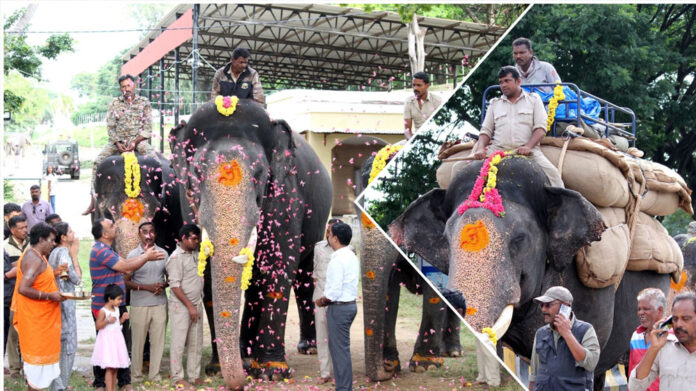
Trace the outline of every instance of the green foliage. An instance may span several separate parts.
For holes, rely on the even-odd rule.
[[[16,197],[14,187],[11,183],[10,181],[5,179],[4,181],[3,179],[3,190],[4,198],[5,202],[12,202],[16,200]]]
[[[55,97],[50,91],[40,86],[37,80],[25,77],[16,72],[12,71],[10,74],[6,75],[4,83],[5,91],[5,98],[9,94],[13,96],[9,99],[20,100],[23,102],[16,110],[12,112],[12,120],[5,123],[5,130],[23,132],[27,131],[32,132],[36,125],[51,119],[53,115],[53,108],[51,104]]]
[[[23,97],[19,96],[12,91],[6,89],[3,91],[4,95],[4,106],[5,110],[12,113],[17,111],[22,105],[25,99]]]
[[[394,4],[372,3],[370,4],[341,4],[341,6],[359,8],[369,12],[384,10],[398,13],[404,23],[410,23],[414,14],[427,17],[440,18],[504,26],[510,25],[521,13],[527,6],[523,4],[447,4]]]
[[[66,51],[74,52],[73,44],[75,40],[67,34],[56,34],[50,36],[46,41],[44,46],[38,47],[36,49],[39,54],[45,58],[50,59],[54,59],[60,54]]]
[[[564,81],[575,83],[582,89],[622,106],[631,108],[636,114],[638,125],[638,147],[644,150],[648,159],[667,165],[683,176],[691,188],[696,188],[696,133],[692,130],[696,119],[696,33],[696,5],[561,5],[535,5],[469,78],[465,87],[457,91],[435,118],[438,124],[467,122],[480,124],[482,94],[487,86],[497,84],[497,72],[500,66],[512,64],[511,41],[520,36],[532,39],[534,55],[553,64]]]
[[[670,236],[674,236],[680,234],[684,234],[687,232],[688,224],[693,221],[693,217],[688,214],[681,209],[671,215],[667,216],[662,220],[662,224],[669,232]]]
[[[410,149],[404,150],[399,156],[395,163],[387,166],[388,174],[374,181],[373,189],[382,193],[381,196],[366,198],[367,211],[383,229],[387,229],[388,224],[392,222],[410,203],[429,190],[437,186],[435,172],[441,163],[436,157],[442,142],[453,140],[454,136],[438,127],[433,126],[427,129],[422,128],[415,137],[415,141],[410,145]]]

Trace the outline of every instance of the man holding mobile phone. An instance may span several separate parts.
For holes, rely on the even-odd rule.
[[[576,318],[571,309],[573,298],[569,290],[561,286],[555,286],[550,288],[542,295],[533,300],[538,303],[546,325],[537,330],[534,341],[531,359],[530,390],[592,390],[593,386],[594,370],[599,360],[600,348],[596,333],[592,325]]]
[[[628,386],[631,391],[645,391],[659,375],[661,390],[680,391],[693,390],[696,382],[696,293],[690,292],[675,296],[672,306],[672,317],[673,335],[656,325],[650,333],[649,338],[649,346],[644,356],[630,374]]]

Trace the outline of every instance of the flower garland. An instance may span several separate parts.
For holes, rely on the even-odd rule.
[[[144,214],[144,205],[138,199],[134,198],[129,198],[122,204],[122,215],[126,218],[134,222],[139,222],[141,218]]]
[[[497,179],[498,165],[502,159],[506,156],[506,152],[501,151],[497,151],[485,160],[481,168],[480,173],[468,198],[458,208],[458,214],[461,215],[467,210],[471,208],[485,208],[491,211],[498,217],[503,217],[505,211],[502,202],[502,198],[497,189]]]
[[[219,113],[226,116],[230,116],[235,112],[237,103],[239,102],[239,98],[236,96],[224,96],[218,95],[215,99],[215,104]]]
[[[487,335],[490,341],[495,345],[497,344],[497,337],[495,331],[494,331],[490,328],[483,328],[482,331],[483,334]]]
[[[558,106],[558,102],[564,100],[565,96],[563,92],[563,87],[559,82],[554,89],[554,93],[553,97],[549,99],[548,109],[547,124],[547,132],[551,130],[551,126],[552,126],[555,120],[556,110]]]
[[[253,250],[247,247],[245,247],[240,251],[239,255],[247,255],[248,260],[243,269],[241,279],[241,290],[245,290],[249,287],[251,278],[252,278],[252,274],[253,264],[255,259],[253,254]]]
[[[122,156],[124,160],[124,182],[126,195],[130,198],[135,198],[139,196],[141,191],[140,184],[141,178],[140,167],[137,158],[133,152],[123,152]]]
[[[198,265],[197,263],[198,271],[198,275],[202,277],[204,276],[204,272],[207,262],[206,263],[207,258],[212,256],[214,253],[214,248],[213,243],[208,239],[206,238],[201,242],[198,257]]]
[[[387,145],[378,151],[374,159],[371,170],[369,178],[368,183],[369,184],[375,179],[391,158],[403,148],[403,145]]]

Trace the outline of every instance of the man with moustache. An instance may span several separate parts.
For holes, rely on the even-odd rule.
[[[241,99],[252,99],[262,105],[264,104],[264,95],[262,86],[258,72],[248,65],[250,54],[249,50],[242,48],[235,48],[232,53],[230,61],[223,67],[218,69],[214,75],[211,96],[212,101],[219,95],[226,96],[236,96]]]
[[[594,370],[599,360],[600,348],[596,333],[592,325],[576,318],[573,312],[568,308],[568,318],[561,311],[561,306],[571,307],[573,298],[569,290],[561,286],[555,286],[550,288],[542,295],[533,300],[539,304],[546,325],[537,330],[534,340],[531,359],[530,390],[569,390],[588,391],[593,389]]]
[[[541,99],[537,94],[528,93],[521,88],[521,82],[519,73],[513,66],[503,66],[498,73],[500,88],[503,95],[490,101],[479,136],[479,139],[474,149],[474,158],[482,159],[496,151],[501,151],[515,150],[517,154],[527,156],[540,166],[554,187],[564,187],[559,171],[544,155],[539,147],[540,140],[546,135],[547,119],[547,114]]]
[[[25,202],[22,206],[22,213],[26,219],[27,229],[31,232],[32,227],[38,223],[43,222],[49,215],[53,214],[53,210],[50,204],[45,200],[41,200],[41,189],[39,185],[31,185],[30,190],[31,200]]]
[[[412,84],[414,95],[409,97],[405,103],[404,113],[405,135],[409,140],[413,135],[430,117],[440,105],[443,100],[438,96],[429,92],[430,82],[428,73],[422,72],[416,72],[413,76]]]
[[[121,76],[118,80],[120,87],[121,95],[112,99],[108,109],[106,120],[108,137],[108,144],[104,146],[94,161],[92,173],[92,189],[94,193],[94,184],[96,180],[97,168],[102,161],[110,156],[127,152],[134,152],[141,155],[148,154],[156,159],[156,155],[149,142],[152,136],[152,111],[150,103],[146,97],[135,95],[136,85],[134,76],[128,74]],[[90,205],[83,215],[91,213],[94,209],[94,196]]]
[[[650,345],[640,362],[630,374],[628,386],[631,391],[645,391],[659,375],[660,381],[660,390],[681,391],[693,390],[696,382],[696,293],[690,292],[675,296],[672,307],[672,321],[674,336],[665,330],[661,330],[654,326],[649,335],[649,341]]]
[[[131,369],[133,380],[140,383],[143,379],[143,362],[145,341],[148,334],[150,343],[150,363],[148,377],[150,381],[156,382],[161,381],[160,366],[164,350],[167,321],[167,296],[165,290],[166,284],[165,279],[167,256],[164,259],[148,262],[130,274],[124,274],[125,286],[130,289],[130,319],[132,343],[132,356]],[[155,244],[156,234],[153,222],[148,221],[140,224],[138,231],[140,245],[128,254],[129,259],[138,257],[146,252],[146,250],[153,247],[160,252],[166,254],[166,251]]]
[[[630,374],[646,353],[649,346],[650,332],[655,324],[664,317],[664,309],[666,305],[666,298],[664,294],[661,290],[654,288],[647,288],[638,293],[637,297],[638,303],[638,316],[640,324],[632,335],[630,342],[630,347],[628,373]],[[659,391],[659,379],[656,379],[647,390],[652,391]]]
[[[515,66],[520,74],[521,80],[523,85],[528,84],[544,84],[562,82],[553,65],[547,62],[541,61],[534,55],[532,48],[532,44],[530,40],[526,38],[521,37],[514,40],[512,44],[513,50],[513,58],[515,62]],[[551,92],[553,87],[540,87],[539,89],[545,92]]]
[[[5,203],[4,206],[4,233],[3,240],[6,240],[10,236],[9,220],[13,217],[21,214],[21,208],[18,204],[14,203]]]

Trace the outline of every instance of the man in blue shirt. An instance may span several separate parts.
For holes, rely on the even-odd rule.
[[[348,247],[352,236],[351,227],[344,223],[337,223],[332,225],[328,238],[328,243],[334,251],[327,269],[326,285],[324,291],[324,296],[316,301],[317,306],[323,307],[328,305],[327,318],[329,333],[329,349],[332,359],[336,383],[336,391],[347,391],[352,390],[352,368],[350,352],[350,327],[357,313],[356,299],[359,276],[359,263],[357,257]]]

